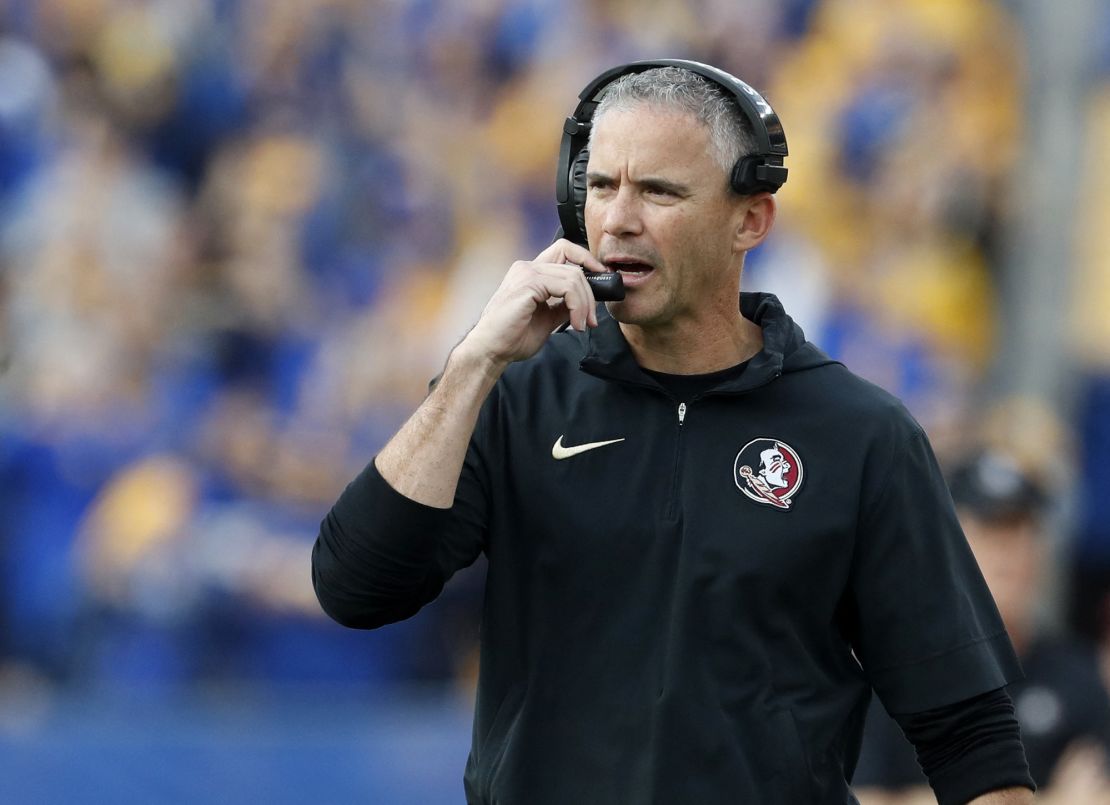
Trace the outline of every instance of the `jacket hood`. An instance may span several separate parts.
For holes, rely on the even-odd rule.
[[[741,393],[765,384],[785,373],[801,371],[837,362],[806,340],[802,328],[791,319],[776,296],[768,293],[740,293],[739,305],[741,315],[759,325],[763,334],[763,349],[751,358],[747,368],[740,377],[723,383],[714,389],[712,393]],[[584,336],[586,352],[580,363],[581,370],[595,376],[638,385],[656,387],[656,382],[640,369],[618,323],[602,306],[598,306],[599,325]]]

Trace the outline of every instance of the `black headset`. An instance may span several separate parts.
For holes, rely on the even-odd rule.
[[[787,170],[783,163],[788,151],[784,130],[776,113],[762,96],[746,83],[720,69],[698,62],[674,59],[633,62],[607,70],[588,84],[579,95],[580,103],[564,124],[556,180],[556,198],[563,237],[585,246],[587,242],[584,214],[586,191],[586,170],[589,154],[587,146],[594,113],[607,87],[622,76],[655,68],[671,66],[682,68],[701,76],[723,89],[736,102],[741,113],[747,121],[755,140],[755,152],[739,159],[731,172],[730,185],[737,194],[747,195],[759,192],[775,192],[786,182]]]

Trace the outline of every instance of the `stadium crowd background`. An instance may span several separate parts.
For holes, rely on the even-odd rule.
[[[29,801],[120,801],[121,791],[146,793],[133,801],[202,801],[206,775],[242,800],[301,802],[306,779],[325,802],[378,790],[382,802],[459,802],[467,735],[466,697],[473,677],[481,567],[464,574],[417,620],[369,634],[341,630],[319,612],[308,579],[308,554],[319,520],[336,496],[416,403],[509,264],[546,246],[556,229],[552,184],[560,127],[583,84],[606,67],[633,59],[675,55],[715,63],[764,90],[784,121],[791,150],[778,227],[768,246],[750,257],[745,287],[778,292],[814,342],[904,400],[929,431],[944,462],[983,440],[1008,447],[1058,493],[1058,587],[1045,608],[1094,639],[1102,637],[1110,575],[1110,236],[1110,6],[1089,22],[1095,60],[1080,89],[1085,147],[1074,206],[1046,226],[1066,228],[1071,249],[1046,266],[1074,287],[1072,302],[1052,315],[1066,331],[1067,396],[1004,397],[996,360],[1006,312],[999,293],[1012,260],[1017,202],[1029,194],[1027,34],[1014,4],[984,0],[479,0],[10,0],[0,4],[0,767]],[[225,718],[245,701],[262,701],[251,725],[277,748],[214,769],[207,745],[233,756],[248,739],[228,741]],[[383,724],[383,702],[406,701],[376,744],[358,724]],[[95,767],[74,729],[111,747]],[[390,763],[367,748],[389,745]]]

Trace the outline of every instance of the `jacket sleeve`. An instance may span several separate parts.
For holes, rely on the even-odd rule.
[[[1037,789],[1030,775],[1012,699],[1004,688],[1000,688],[955,704],[920,713],[897,716],[897,721],[907,738],[914,744],[921,768],[928,778],[940,805],[960,805],[988,792],[1017,787]]]
[[[322,522],[312,553],[312,582],[323,610],[341,625],[369,629],[408,618],[439,595],[445,583],[457,571],[473,563],[484,548],[488,507],[485,467],[475,440],[471,440],[451,510],[425,506],[398,493],[380,474],[372,461],[347,487]]]
[[[926,435],[905,412],[897,420],[884,460],[872,463],[871,495],[862,500],[850,585],[855,652],[887,711],[896,714],[920,712],[961,701],[998,688],[1021,677],[1021,671],[1000,616],[958,522],[952,502]]]

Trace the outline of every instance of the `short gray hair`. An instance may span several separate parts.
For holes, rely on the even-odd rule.
[[[729,177],[738,159],[755,152],[756,146],[750,123],[739,110],[736,100],[715,83],[689,70],[680,67],[666,66],[624,75],[607,87],[594,113],[590,136],[591,146],[594,132],[601,117],[609,111],[617,110],[624,111],[639,103],[651,103],[691,114],[708,129],[715,159]]]

